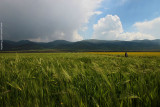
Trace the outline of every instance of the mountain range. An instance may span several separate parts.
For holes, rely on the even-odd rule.
[[[101,40],[91,39],[89,40],[84,40],[75,42],[71,42],[64,40],[57,40],[50,42],[46,43],[42,42],[35,42],[27,40],[22,40],[17,42],[13,41],[5,40],[3,42],[3,51],[20,51],[43,50],[61,51],[76,52],[80,52],[97,51],[160,51],[160,39],[152,40],[142,40],[124,41],[120,41],[116,40],[112,41],[106,40]]]

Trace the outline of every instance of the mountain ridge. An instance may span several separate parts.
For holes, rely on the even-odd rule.
[[[23,40],[15,42],[16,41],[4,40],[3,43],[3,47],[4,45],[3,51],[12,51],[29,50],[45,50],[49,49],[50,50],[67,51],[83,52],[84,51],[160,51],[160,39],[150,40],[136,40],[130,41],[110,40],[103,40],[91,39],[87,39],[89,40],[85,40],[74,42],[72,42],[64,40],[57,40],[49,42],[35,42],[27,40]]]

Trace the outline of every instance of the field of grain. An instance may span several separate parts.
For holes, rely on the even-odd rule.
[[[130,56],[160,56],[160,52],[127,52],[129,55]],[[92,54],[100,54],[113,55],[119,55],[124,56],[124,54],[125,52],[87,52],[85,53]]]
[[[29,106],[47,106],[78,107],[91,107],[98,106],[102,107],[110,106],[108,107],[145,106],[154,106],[152,107],[160,106],[160,57],[159,53],[150,52],[148,53],[128,53],[129,57],[128,58],[124,57],[124,53],[97,53],[92,53],[25,53],[21,54],[12,53],[8,53],[0,54],[0,106]]]

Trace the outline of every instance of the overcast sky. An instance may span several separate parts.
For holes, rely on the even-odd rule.
[[[27,40],[47,42],[49,41],[60,40],[77,41],[85,39],[115,40],[129,40],[156,39],[160,39],[160,0],[0,0],[0,21],[3,22],[4,38],[8,40],[12,40],[16,41],[21,40]]]

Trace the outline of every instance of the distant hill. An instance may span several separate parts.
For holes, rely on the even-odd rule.
[[[30,50],[49,50],[66,51],[78,52],[89,51],[160,51],[160,39],[152,40],[142,40],[124,41],[113,41],[101,40],[92,39],[88,40],[84,40],[76,42],[71,42],[63,40],[58,40],[46,43],[38,42],[34,42],[27,40],[22,40],[17,42],[6,40],[5,39],[3,43],[4,49],[4,51],[13,51]]]

